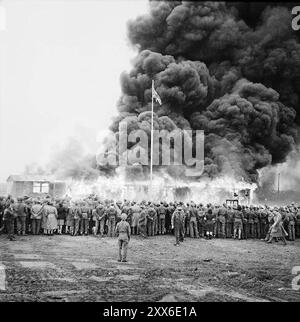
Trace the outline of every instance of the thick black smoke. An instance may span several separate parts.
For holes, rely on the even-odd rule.
[[[291,27],[291,4],[273,3],[252,4],[211,2],[167,1],[149,1],[149,12],[128,23],[128,36],[132,45],[138,48],[139,53],[134,61],[132,71],[121,75],[122,95],[118,103],[119,114],[110,128],[117,133],[120,120],[126,121],[131,130],[150,129],[151,89],[151,80],[155,79],[155,87],[163,102],[162,106],[156,108],[157,118],[155,122],[155,129],[200,129],[205,131],[205,176],[214,177],[224,173],[253,182],[257,182],[258,170],[264,167],[283,162],[298,141],[297,127],[300,123],[300,46],[299,37]]]

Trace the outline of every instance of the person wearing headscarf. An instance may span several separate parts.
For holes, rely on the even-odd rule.
[[[45,206],[46,220],[46,234],[52,236],[54,233],[54,229],[55,231],[58,227],[58,223],[57,219],[58,215],[56,207],[55,207],[51,201],[48,201],[48,204],[46,208]]]

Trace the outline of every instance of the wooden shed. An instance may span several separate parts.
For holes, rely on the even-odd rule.
[[[10,175],[7,180],[7,193],[16,198],[17,197],[28,196],[30,197],[45,196],[49,195],[53,197],[62,197],[66,192],[66,185],[64,181],[56,180],[48,176],[32,175]]]

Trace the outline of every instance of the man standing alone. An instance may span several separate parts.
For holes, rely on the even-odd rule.
[[[115,229],[115,233],[118,237],[119,253],[119,262],[127,262],[126,258],[127,256],[127,252],[128,244],[130,240],[130,233],[131,231],[129,223],[126,221],[127,217],[127,216],[124,212],[121,216],[121,221],[117,224]]]

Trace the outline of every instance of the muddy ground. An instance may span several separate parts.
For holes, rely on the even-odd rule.
[[[117,239],[107,238],[60,236],[31,236],[17,237],[17,241],[9,242],[3,234],[0,238],[0,264],[4,265],[6,274],[6,290],[0,290],[0,302],[7,301],[300,301],[300,291],[292,290],[292,268],[300,265],[300,241],[290,242],[284,247],[280,242],[269,245],[257,240],[240,241],[219,239],[207,241],[203,239],[188,239],[179,247],[173,246],[174,238],[170,236],[159,236],[143,239],[134,236],[130,243],[127,263],[118,263],[117,258]]]

